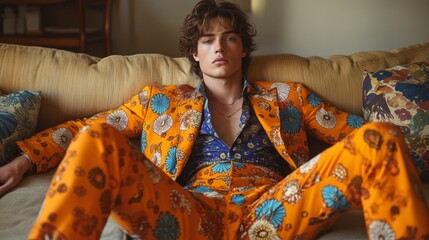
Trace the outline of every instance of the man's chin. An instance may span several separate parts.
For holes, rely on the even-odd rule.
[[[237,73],[238,72],[233,73],[227,72],[217,72],[215,73],[209,73],[203,74],[203,78],[205,77],[213,79],[225,79],[225,80],[238,78],[239,79],[243,78],[242,77],[241,72]]]

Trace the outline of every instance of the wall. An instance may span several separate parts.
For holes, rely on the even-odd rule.
[[[254,55],[277,53],[291,53],[306,56],[318,55],[327,57],[336,54],[348,54],[359,51],[374,50],[388,50],[416,43],[429,41],[429,14],[427,14],[429,7],[429,1],[424,0],[282,0],[252,0],[252,12],[248,15],[258,31],[257,41],[259,50]],[[128,0],[114,2],[112,30],[113,52],[117,54],[152,53],[159,53],[174,56],[180,56],[177,47],[180,27],[185,16],[198,0]]]

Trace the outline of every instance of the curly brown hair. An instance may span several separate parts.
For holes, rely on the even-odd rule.
[[[232,2],[221,0],[202,0],[196,4],[192,11],[187,15],[184,21],[181,32],[181,36],[179,40],[179,48],[183,55],[189,59],[193,70],[198,76],[202,78],[202,73],[198,62],[193,58],[193,54],[197,52],[197,43],[209,27],[209,23],[211,19],[218,19],[230,21],[233,31],[241,37],[243,46],[247,53],[242,62],[242,72],[245,76],[251,58],[250,56],[252,52],[256,50],[256,45],[254,42],[253,37],[257,34],[254,26],[250,24],[247,15],[242,11],[238,5]]]

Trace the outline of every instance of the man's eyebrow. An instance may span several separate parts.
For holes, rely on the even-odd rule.
[[[237,32],[230,30],[232,31],[226,31],[221,33],[222,35],[233,34],[231,33],[235,33]],[[205,33],[201,35],[203,36],[201,37],[213,36],[216,34],[210,33]]]

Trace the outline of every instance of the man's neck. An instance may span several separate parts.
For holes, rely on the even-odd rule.
[[[241,75],[240,78],[232,79],[204,79],[205,90],[209,100],[226,104],[230,104],[242,97],[243,81]]]

